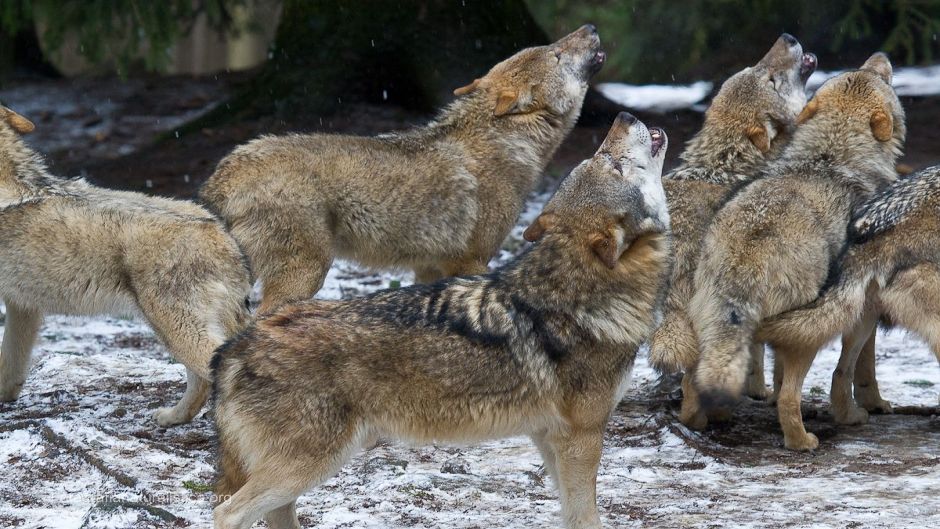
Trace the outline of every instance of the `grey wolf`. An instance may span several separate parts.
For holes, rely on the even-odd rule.
[[[782,34],[761,60],[725,81],[706,112],[703,128],[689,143],[681,157],[684,163],[663,178],[671,215],[675,258],[662,322],[650,342],[650,362],[662,372],[683,372],[683,404],[679,419],[690,427],[703,428],[708,420],[699,408],[697,395],[690,382],[690,372],[698,358],[698,346],[686,308],[692,296],[694,274],[701,244],[712,217],[735,189],[758,177],[770,161],[778,157],[791,137],[799,114],[806,104],[805,83],[818,64],[815,55],[804,52],[799,42],[789,34]],[[757,344],[752,350],[747,390],[748,395],[758,398],[767,396],[763,373],[763,345]]]
[[[347,301],[310,301],[288,304],[263,317],[238,338],[221,347],[215,359],[215,411],[220,443],[220,476],[215,493],[226,500],[214,509],[217,529],[246,529],[263,516],[272,528],[298,528],[294,500],[306,490],[328,479],[355,453],[381,436],[416,442],[469,442],[513,435],[529,435],[540,450],[548,472],[560,490],[563,519],[569,528],[601,528],[595,500],[595,482],[606,421],[621,397],[638,348],[651,334],[669,264],[668,214],[660,179],[667,136],[622,113],[596,154],[575,168],[524,235],[533,245],[520,258],[489,275],[451,278]]]
[[[285,302],[308,299],[319,290],[335,255],[370,266],[414,269],[418,282],[430,282],[445,276],[482,273],[508,233],[548,161],[577,120],[591,75],[599,69],[605,58],[595,27],[587,25],[553,44],[523,50],[493,67],[487,74],[454,92],[459,97],[426,127],[369,138],[322,134],[265,136],[240,147],[223,159],[200,193],[204,201],[224,219],[248,257],[253,274],[261,280],[263,291],[259,312],[264,313]]]
[[[0,355],[0,400],[17,400],[27,376],[31,353],[44,314],[140,316],[147,321],[174,357],[187,367],[187,389],[175,407],[158,409],[154,418],[163,427],[189,421],[200,411],[210,392],[209,365],[214,350],[246,324],[249,315],[245,303],[250,286],[247,267],[234,239],[228,235],[220,221],[206,210],[192,203],[99,188],[79,179],[63,179],[50,174],[42,158],[18,136],[34,129],[31,122],[9,109],[0,106],[0,266],[0,296],[6,305],[7,315]]]

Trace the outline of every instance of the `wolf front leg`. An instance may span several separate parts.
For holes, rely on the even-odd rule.
[[[805,430],[801,414],[801,406],[802,388],[805,378],[814,359],[817,351],[811,350],[790,349],[781,347],[774,352],[782,363],[783,375],[777,403],[779,421],[784,434],[784,443],[787,449],[802,451],[815,450],[818,446],[818,438]]]
[[[2,343],[0,347],[0,401],[9,402],[16,400],[19,396],[28,373],[31,354],[43,319],[40,312],[22,307],[18,304],[5,301],[7,312]]]
[[[602,529],[596,502],[596,478],[602,451],[604,427],[588,428],[573,426],[566,434],[552,440],[558,466],[559,487],[563,518],[567,529]]]

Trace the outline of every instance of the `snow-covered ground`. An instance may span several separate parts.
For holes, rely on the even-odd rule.
[[[630,109],[661,113],[684,109],[690,109],[702,112],[707,108],[705,101],[717,87],[707,81],[699,81],[688,85],[634,85],[623,83],[600,83],[596,87],[605,97]],[[931,96],[940,94],[940,65],[936,66],[895,68],[892,83],[899,96]],[[807,82],[807,89],[811,94],[828,79],[846,71],[844,70],[814,72]]]
[[[715,426],[703,434],[691,432],[677,423],[675,395],[662,394],[655,375],[642,356],[635,370],[635,384],[610,423],[598,482],[599,504],[609,527],[940,527],[940,418],[909,414],[872,417],[870,425],[835,428],[827,412],[827,389],[838,352],[831,346],[821,353],[804,387],[808,429],[820,435],[821,445],[814,455],[784,451],[773,409],[760,402],[745,401],[730,424]],[[182,393],[184,372],[142,323],[119,319],[49,317],[43,328],[30,375],[19,402],[0,405],[0,527],[48,528],[210,527],[214,439],[211,419],[204,414],[191,425],[162,430],[150,419],[155,408],[173,403]],[[338,528],[481,527],[543,528],[559,526],[557,495],[541,472],[538,454],[526,438],[513,438],[471,447],[408,447],[385,442],[359,455],[332,480],[301,497],[299,510],[304,527]],[[924,408],[937,405],[940,375],[936,361],[919,340],[894,332],[879,336],[879,377],[885,396],[896,405]],[[364,272],[347,263],[336,264],[319,296],[333,298],[363,294],[411,278],[400,274]],[[547,196],[535,196],[496,264],[509,258],[521,245],[521,230],[537,213]]]

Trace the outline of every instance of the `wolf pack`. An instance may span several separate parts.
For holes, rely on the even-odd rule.
[[[331,477],[356,453],[385,437],[413,443],[464,443],[516,435],[530,436],[558,490],[566,528],[600,528],[595,485],[607,422],[626,391],[637,351],[648,343],[651,363],[663,373],[682,373],[680,421],[694,430],[730,417],[734,404],[743,395],[775,402],[786,448],[800,451],[819,447],[801,420],[801,388],[818,350],[841,335],[843,352],[832,378],[831,411],[837,424],[864,424],[870,411],[890,412],[875,379],[875,329],[879,324],[912,330],[940,353],[940,166],[899,177],[896,164],[906,136],[904,111],[892,87],[892,65],[883,53],[830,79],[807,102],[806,83],[818,63],[793,36],[784,33],[760,60],[726,80],[709,105],[701,130],[686,144],[679,167],[662,176],[668,136],[623,111],[595,153],[572,170],[523,235],[529,247],[511,263],[490,272],[487,265],[507,237],[553,154],[576,123],[592,76],[606,62],[596,27],[587,24],[554,44],[522,50],[454,93],[457,98],[426,126],[372,137],[314,134],[260,137],[226,155],[201,191],[201,204],[101,188],[83,180],[55,177],[22,138],[34,125],[15,111],[0,106],[0,290],[7,311],[0,358],[0,400],[15,401],[22,391],[43,314],[136,316],[144,319],[188,373],[185,392],[175,406],[157,409],[153,419],[163,428],[191,421],[213,395],[212,417],[218,430],[218,477],[213,521],[218,529],[246,529],[262,518],[274,529],[300,528],[294,503],[301,494]],[[312,300],[337,256],[372,267],[414,270],[417,284],[341,301]],[[772,391],[764,381],[765,345],[774,350]],[[252,312],[247,299],[255,280],[262,286],[260,306]]]

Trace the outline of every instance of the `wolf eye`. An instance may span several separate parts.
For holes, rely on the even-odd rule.
[[[560,62],[562,53],[558,50],[553,50],[553,53],[555,57],[557,62]]]

